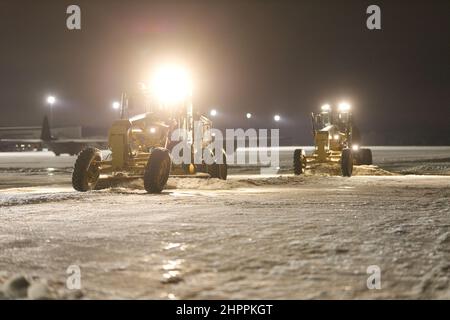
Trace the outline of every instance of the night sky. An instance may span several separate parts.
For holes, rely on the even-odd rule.
[[[215,1],[102,1],[98,0],[80,1],[46,1],[0,0],[0,17],[1,57],[0,62],[1,126],[39,125],[46,110],[45,98],[50,92],[59,99],[54,111],[57,125],[109,126],[116,116],[110,104],[119,98],[122,91],[149,77],[153,65],[160,61],[174,59],[188,65],[195,79],[194,105],[205,113],[212,108],[219,109],[218,126],[223,127],[276,127],[272,116],[278,112],[284,120],[278,124],[282,136],[291,138],[293,143],[312,143],[309,120],[309,114],[325,102],[336,103],[344,99],[353,104],[355,117],[367,144],[450,144],[450,1],[324,1],[310,0],[288,1],[241,0]],[[82,12],[82,31],[71,31],[66,28],[66,7],[71,4],[79,4]],[[380,5],[382,14],[382,30],[371,31],[366,28],[366,7],[371,4]],[[245,117],[246,112],[254,113],[254,118],[249,123]]]

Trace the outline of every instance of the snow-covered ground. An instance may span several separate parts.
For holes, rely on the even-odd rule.
[[[226,182],[215,179],[171,178],[165,191],[159,195],[146,195],[139,180],[121,187],[79,194],[70,188],[70,166],[75,158],[69,156],[55,157],[48,153],[32,154],[33,161],[21,154],[0,154],[0,217],[0,285],[16,274],[24,274],[32,283],[45,279],[52,297],[67,297],[70,292],[66,287],[67,267],[75,265],[81,269],[81,290],[85,298],[155,298],[174,299],[253,298],[258,299],[281,298],[431,298],[450,299],[450,177],[443,175],[393,175],[375,166],[357,166],[355,176],[347,178],[326,174],[334,170],[324,170],[298,177],[289,174],[264,176],[245,173],[240,167]],[[384,147],[379,150],[374,149],[374,160],[379,165],[403,160],[406,166],[434,163],[432,159],[447,159],[450,148],[405,149],[396,150]],[[367,267],[377,265],[381,271],[381,290],[367,289]],[[289,166],[292,151],[284,150],[281,159]],[[5,283],[1,296],[9,289]],[[438,160],[448,166],[449,160]]]
[[[407,147],[397,146],[373,146],[368,148],[372,149],[373,153],[373,158],[374,164],[379,165],[403,162],[409,162],[426,161],[439,159],[443,159],[450,162],[450,146],[411,146]],[[72,156],[64,155],[57,157],[51,152],[0,152],[0,169],[14,168],[18,169],[31,168],[67,168],[72,167],[76,157]],[[313,147],[309,146],[294,146],[290,147],[279,147],[280,160],[281,166],[291,166],[292,162],[292,156],[295,149],[302,148],[308,153],[312,153]],[[253,152],[258,152],[258,150],[253,150]],[[102,153],[106,155],[107,151]],[[242,151],[238,148],[238,152]]]
[[[71,171],[76,158],[75,156],[64,155],[57,157],[51,152],[0,152],[0,189],[15,187],[37,186],[42,185],[69,184]],[[410,174],[450,175],[450,147],[390,147],[377,146],[370,147],[373,151],[373,160],[375,165],[382,169],[397,173]],[[279,147],[280,173],[292,173],[292,160],[294,149],[303,148],[309,153],[314,149],[309,146],[298,146],[294,147]],[[260,167],[256,165],[233,165],[230,170],[230,174],[260,174]],[[258,149],[249,151],[237,151],[245,153],[248,160],[250,153],[258,153]],[[106,150],[103,155],[106,156]]]
[[[400,146],[370,146],[366,148],[372,149],[373,157],[373,163],[381,168],[394,172],[405,174],[415,174],[450,175],[450,146],[410,146],[406,147]],[[307,155],[313,153],[313,147],[309,146],[295,146],[290,147],[279,147],[279,154],[280,166],[282,171],[291,171],[292,167],[293,155],[295,149],[304,149]],[[247,149],[246,155],[248,160],[250,154],[258,155],[259,149]],[[253,166],[242,166],[246,169],[249,169]],[[259,170],[253,170],[254,173]],[[238,152],[242,152],[238,148]]]

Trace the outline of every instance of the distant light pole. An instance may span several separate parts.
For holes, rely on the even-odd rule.
[[[276,114],[274,117],[274,121],[277,122],[279,122],[281,119],[280,115]]]
[[[251,113],[247,113],[246,116],[247,120],[248,119],[252,118],[252,114]]]
[[[213,117],[217,116],[217,110],[216,109],[212,109],[210,112],[210,115]]]
[[[53,124],[53,106],[56,101],[56,98],[53,96],[48,96],[46,100],[50,108],[50,122],[52,126]]]

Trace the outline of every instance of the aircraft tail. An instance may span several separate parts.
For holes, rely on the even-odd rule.
[[[43,122],[41,132],[41,140],[45,141],[49,141],[54,140],[54,139],[51,134],[49,122],[47,116],[45,116]]]

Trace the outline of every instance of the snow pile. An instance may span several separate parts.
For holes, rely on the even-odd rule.
[[[234,176],[230,176],[227,180],[222,180],[214,178],[178,177],[170,177],[164,190],[184,189],[189,190],[228,190],[242,188],[247,188],[257,186],[293,186],[305,183],[305,177],[301,176],[265,176],[243,175],[238,175]],[[124,182],[111,190],[118,193],[130,193],[141,192],[144,188],[142,179],[137,179],[132,181]]]
[[[306,174],[298,176],[294,176],[291,172],[286,171],[278,175],[257,175],[251,174],[230,175],[227,180],[222,180],[203,176],[201,177],[170,177],[164,190],[184,189],[189,190],[228,190],[242,188],[249,188],[257,186],[292,186],[301,185],[310,180],[315,176],[341,176],[341,170],[339,164],[317,164],[307,168]],[[142,178],[124,182],[116,184],[112,190],[119,193],[133,193],[142,191],[144,188]],[[353,175],[372,176],[395,175],[392,173],[384,170],[372,165],[366,165],[362,166],[354,166]]]
[[[82,193],[74,191],[71,187],[55,188],[36,187],[36,188],[28,187],[30,188],[21,188],[5,189],[0,192],[0,207],[14,206],[18,205],[37,204],[49,202],[55,202],[76,199],[84,199],[93,195],[89,193]]]
[[[80,198],[80,194],[69,194],[65,193],[57,194],[46,194],[20,194],[0,195],[0,207],[5,206],[10,206],[32,204],[44,203],[47,202],[60,201]]]
[[[320,164],[312,164],[308,166],[306,171],[306,175],[334,176],[340,176],[341,172],[340,163],[322,163]],[[395,175],[394,173],[384,170],[375,165],[362,165],[356,166],[356,164],[353,168],[353,175],[368,176],[384,176]]]
[[[191,178],[187,179],[179,178],[175,178],[169,179],[168,185],[168,189],[174,188],[179,189],[190,189],[213,190],[225,190],[241,188],[247,188],[255,186],[291,186],[303,184],[306,178],[299,176],[281,176],[283,175],[275,176],[266,176],[262,175],[258,176],[240,175],[229,177],[226,181],[212,178],[202,179]]]
[[[81,299],[84,293],[80,290],[70,290],[61,287],[61,282],[53,281],[41,278],[39,276],[29,275],[25,276],[20,274],[9,276],[5,273],[0,275],[0,299],[18,299],[39,300],[62,299]]]
[[[212,190],[227,190],[246,186],[239,181],[233,180],[222,180],[215,178],[178,178],[174,177],[169,179],[166,188],[169,189],[189,189]]]
[[[164,190],[184,189],[207,190],[228,190],[238,188],[248,187],[255,184],[248,182],[244,180],[238,180],[234,179],[222,180],[214,178],[198,178],[192,177],[186,178],[170,177]],[[135,191],[143,190],[144,188],[142,179],[138,179],[136,180],[123,183],[118,187],[112,189],[116,192],[123,193],[127,193]],[[254,180],[253,178],[248,180]]]
[[[395,175],[395,173],[390,172],[380,168],[378,166],[374,165],[361,165],[357,166],[354,166],[353,171],[353,175],[377,176],[386,176]]]
[[[387,163],[382,166],[389,170],[403,174],[429,175],[450,175],[450,158],[445,159],[434,159],[423,161],[411,161],[403,162]]]
[[[238,181],[243,184],[247,187],[252,186],[281,186],[283,185],[288,186],[292,186],[301,185],[305,183],[306,179],[304,176],[295,176],[291,175],[287,176],[285,175],[281,176],[262,176],[255,178],[254,177],[250,178],[240,178]]]

